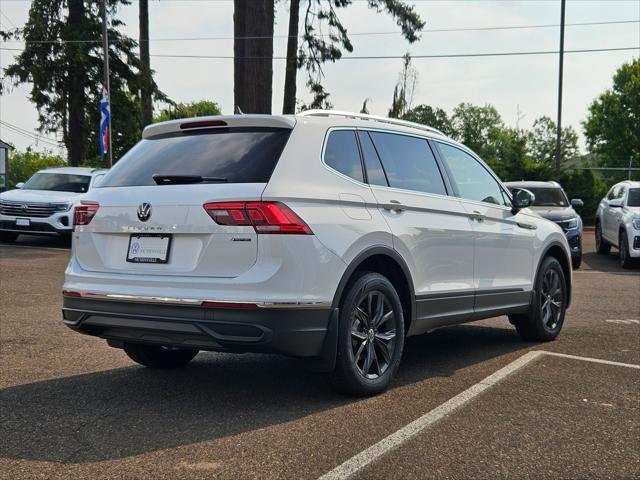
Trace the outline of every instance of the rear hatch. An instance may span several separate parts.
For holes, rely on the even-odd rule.
[[[294,120],[285,117],[235,116],[160,124],[146,129],[143,140],[127,153],[109,172],[100,184],[85,197],[85,210],[96,209],[95,216],[78,220],[74,249],[77,260],[84,270],[109,273],[235,277],[250,269],[257,259],[258,237],[253,226],[240,224],[219,224],[203,206],[212,202],[233,205],[259,200],[288,139]]]

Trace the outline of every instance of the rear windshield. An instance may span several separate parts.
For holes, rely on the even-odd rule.
[[[535,195],[535,198],[533,206],[544,207],[567,207],[569,204],[564,192],[559,188],[534,188],[524,187]]]
[[[81,193],[87,192],[91,178],[90,176],[84,175],[39,172],[35,174],[21,187],[25,190],[42,190],[66,192]]]
[[[627,202],[627,206],[637,207],[640,206],[640,188],[633,188],[629,190]]]
[[[192,175],[223,178],[229,183],[267,183],[292,130],[279,128],[254,128],[228,128],[185,133],[181,132],[142,140],[124,155],[100,182],[99,187],[141,186],[156,185],[152,175]]]

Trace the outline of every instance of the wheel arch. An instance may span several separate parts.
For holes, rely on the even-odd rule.
[[[345,271],[338,285],[332,304],[332,308],[338,308],[349,285],[360,271],[370,271],[382,274],[390,280],[401,300],[405,322],[405,334],[408,332],[415,319],[415,292],[411,275],[409,269],[404,260],[398,252],[387,246],[374,246],[366,249],[353,259]]]
[[[560,242],[553,242],[546,247],[544,252],[540,257],[536,270],[536,274],[534,279],[537,279],[540,267],[545,258],[550,256],[557,259],[561,265],[567,284],[567,307],[570,306],[572,295],[572,266],[570,257],[568,257],[566,251]]]

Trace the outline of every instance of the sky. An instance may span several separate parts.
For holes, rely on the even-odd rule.
[[[354,0],[353,5],[338,11],[342,22],[352,34],[353,56],[400,56],[409,51],[413,56],[428,55],[559,50],[559,27],[449,31],[440,30],[512,26],[558,25],[560,20],[560,0],[485,1],[481,0],[408,0],[426,23],[420,41],[410,44],[400,35],[399,28],[390,16],[370,9],[365,0]],[[443,108],[449,113],[461,102],[495,105],[506,125],[529,129],[535,119],[545,115],[556,118],[557,110],[558,54],[545,55],[460,58],[414,58],[418,81],[413,103]],[[151,0],[150,5],[151,64],[158,87],[176,102],[190,102],[204,99],[216,101],[225,113],[233,113],[233,61],[228,59],[161,58],[153,55],[233,55],[232,39],[184,40],[166,40],[187,37],[233,37],[233,0]],[[568,0],[566,8],[565,50],[633,47],[633,50],[566,54],[564,68],[563,125],[570,125],[578,131],[584,148],[581,123],[587,116],[589,103],[612,85],[612,76],[620,65],[640,57],[640,0]],[[324,66],[324,85],[336,110],[359,111],[365,98],[369,99],[370,114],[386,115],[402,65],[402,59],[346,59]],[[29,99],[30,85],[9,88],[0,98],[0,119],[37,135],[37,111]],[[0,27],[22,26],[27,19],[31,0],[0,0]],[[49,134],[39,141],[19,135],[0,125],[0,138],[16,145],[20,149],[31,148],[64,153],[50,144],[55,135]],[[273,113],[281,113],[285,60],[274,60],[273,95]],[[138,38],[138,9],[136,0],[116,13],[126,23],[125,34]],[[276,4],[275,36],[287,34],[289,1],[279,0]],[[298,98],[310,102],[303,72],[298,72]],[[286,55],[286,38],[274,38],[274,56]],[[0,49],[0,70],[10,64],[16,52]],[[630,22],[604,25],[569,25],[575,23],[625,21]],[[20,48],[20,43],[2,42],[0,48]]]

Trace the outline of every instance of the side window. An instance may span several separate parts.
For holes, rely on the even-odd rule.
[[[462,198],[505,206],[509,206],[508,199],[499,184],[484,166],[469,154],[458,148],[438,142],[439,148],[448,166],[459,193]]]
[[[617,198],[618,194],[619,196],[620,186],[613,186],[607,195],[607,200],[611,200]]]
[[[337,130],[330,132],[325,149],[324,158],[325,163],[332,168],[358,181],[364,182],[359,149],[355,135],[355,131],[351,130]]]
[[[99,174],[94,177],[92,184],[92,188],[98,186],[105,175],[106,174]]]
[[[626,189],[625,186],[620,186],[615,198],[618,199],[624,199],[625,193],[626,193]]]
[[[441,174],[429,145],[425,139],[398,134],[375,132],[370,132],[371,138],[384,168],[390,186],[397,188],[422,192],[446,195],[446,191]]]
[[[365,161],[368,183],[374,185],[388,186],[387,178],[377,153],[368,132],[364,131],[360,131],[359,134]]]

